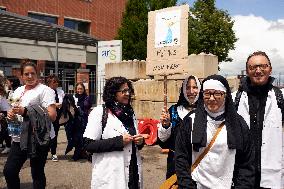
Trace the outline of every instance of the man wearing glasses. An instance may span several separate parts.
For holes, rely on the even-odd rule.
[[[245,120],[250,127],[250,131],[255,149],[255,189],[260,189],[268,188],[272,189],[284,187],[284,181],[282,177],[282,156],[283,152],[282,129],[283,94],[281,90],[273,85],[274,78],[272,76],[271,78],[272,68],[270,60],[266,53],[261,51],[256,51],[247,58],[246,65],[247,77],[242,78],[240,86],[234,97],[236,106],[238,112]]]

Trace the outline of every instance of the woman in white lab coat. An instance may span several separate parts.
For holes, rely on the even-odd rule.
[[[92,174],[91,189],[111,189],[115,188],[124,189],[142,189],[142,176],[141,157],[138,150],[143,147],[144,139],[142,135],[138,134],[137,124],[133,110],[130,103],[131,101],[131,97],[134,93],[132,85],[130,81],[123,77],[113,77],[106,82],[103,94],[104,105],[95,107],[91,112],[88,118],[88,123],[84,134],[85,142],[85,149],[89,152],[93,153],[92,158]]]

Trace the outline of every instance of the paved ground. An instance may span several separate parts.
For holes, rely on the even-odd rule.
[[[46,165],[47,189],[86,189],[90,188],[91,172],[91,164],[85,160],[74,162],[71,158],[71,154],[66,156],[63,155],[65,150],[66,144],[66,139],[65,135],[64,130],[61,129],[59,133],[59,144],[58,148],[59,160],[58,162],[52,162],[49,157]],[[143,165],[144,189],[154,189],[159,188],[159,186],[162,182],[164,180],[166,168],[166,154],[161,154],[159,146],[145,146],[141,152],[143,159]],[[32,189],[32,186],[30,173],[29,160],[24,165],[22,169],[20,174],[21,182],[21,189]],[[3,174],[3,167],[6,160],[6,156],[0,154],[0,189],[6,188],[5,180]]]

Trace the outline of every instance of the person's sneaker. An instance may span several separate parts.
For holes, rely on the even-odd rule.
[[[10,152],[10,148],[6,147],[1,153],[2,154],[8,154]]]
[[[52,155],[51,160],[55,162],[59,161],[58,160],[58,159],[57,155]]]

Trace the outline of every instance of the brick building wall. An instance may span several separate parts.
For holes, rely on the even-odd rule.
[[[58,25],[64,25],[64,17],[68,17],[77,19],[81,19],[90,21],[90,35],[96,38],[104,40],[112,40],[117,34],[118,29],[121,23],[122,18],[125,8],[127,0],[20,0],[0,0],[0,6],[5,7],[7,11],[27,16],[29,11],[42,13],[54,15],[58,15]]]

